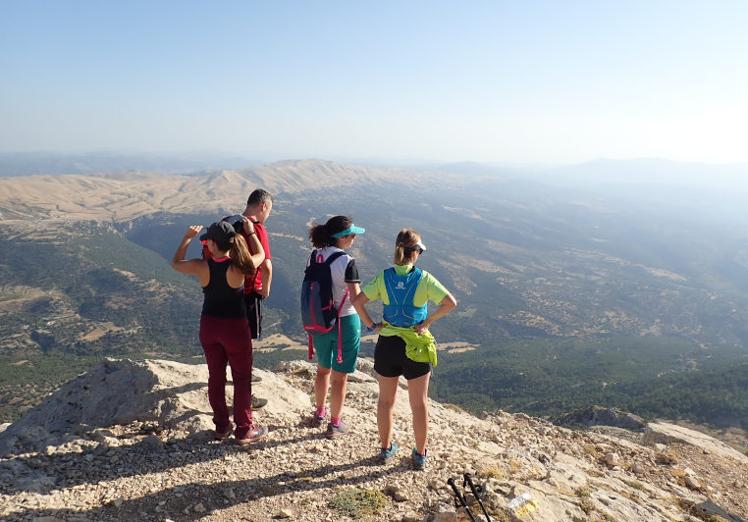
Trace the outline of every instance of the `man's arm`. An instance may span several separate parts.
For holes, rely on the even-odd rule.
[[[272,278],[272,263],[271,259],[266,258],[260,267],[261,273],[262,289],[260,293],[263,298],[268,298],[270,294],[270,289]]]

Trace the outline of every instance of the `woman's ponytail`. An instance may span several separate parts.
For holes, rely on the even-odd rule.
[[[309,237],[312,243],[315,248],[322,248],[336,244],[325,224],[313,224],[309,230]]]
[[[336,246],[340,233],[345,231],[353,225],[352,218],[345,216],[339,215],[331,217],[325,224],[313,224],[309,230],[309,237],[312,243],[315,248],[322,248],[332,246]]]
[[[396,243],[394,254],[394,263],[397,265],[404,265],[410,263],[415,248],[421,240],[421,236],[414,229],[404,228],[397,234]]]
[[[394,259],[394,263],[397,265],[402,265],[406,264],[405,247],[398,243],[395,248]]]
[[[237,233],[234,237],[230,249],[230,255],[233,265],[241,271],[244,275],[250,276],[255,273],[256,268],[252,262],[248,246],[242,234]]]

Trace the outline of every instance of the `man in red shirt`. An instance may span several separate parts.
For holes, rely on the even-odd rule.
[[[252,339],[260,338],[262,330],[262,324],[261,301],[269,297],[272,278],[272,259],[268,236],[264,225],[272,210],[272,198],[270,193],[263,189],[256,189],[249,195],[245,209],[242,215],[253,221],[255,233],[265,252],[265,260],[258,269],[254,276],[245,278],[244,292],[248,318]]]

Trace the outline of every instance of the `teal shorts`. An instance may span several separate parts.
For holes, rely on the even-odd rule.
[[[352,314],[341,318],[342,348],[342,364],[337,364],[338,336],[338,328],[337,324],[329,333],[313,336],[313,342],[318,364],[323,368],[330,368],[339,372],[349,374],[354,372],[360,345],[361,322],[358,314]]]

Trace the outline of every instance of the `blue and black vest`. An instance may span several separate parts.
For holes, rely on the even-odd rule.
[[[423,271],[419,268],[415,268],[405,275],[399,275],[393,267],[384,271],[384,280],[390,304],[384,306],[383,317],[386,322],[396,327],[411,327],[424,321],[428,314],[428,308],[426,303],[420,307],[414,307],[413,300],[417,287],[423,276]]]

